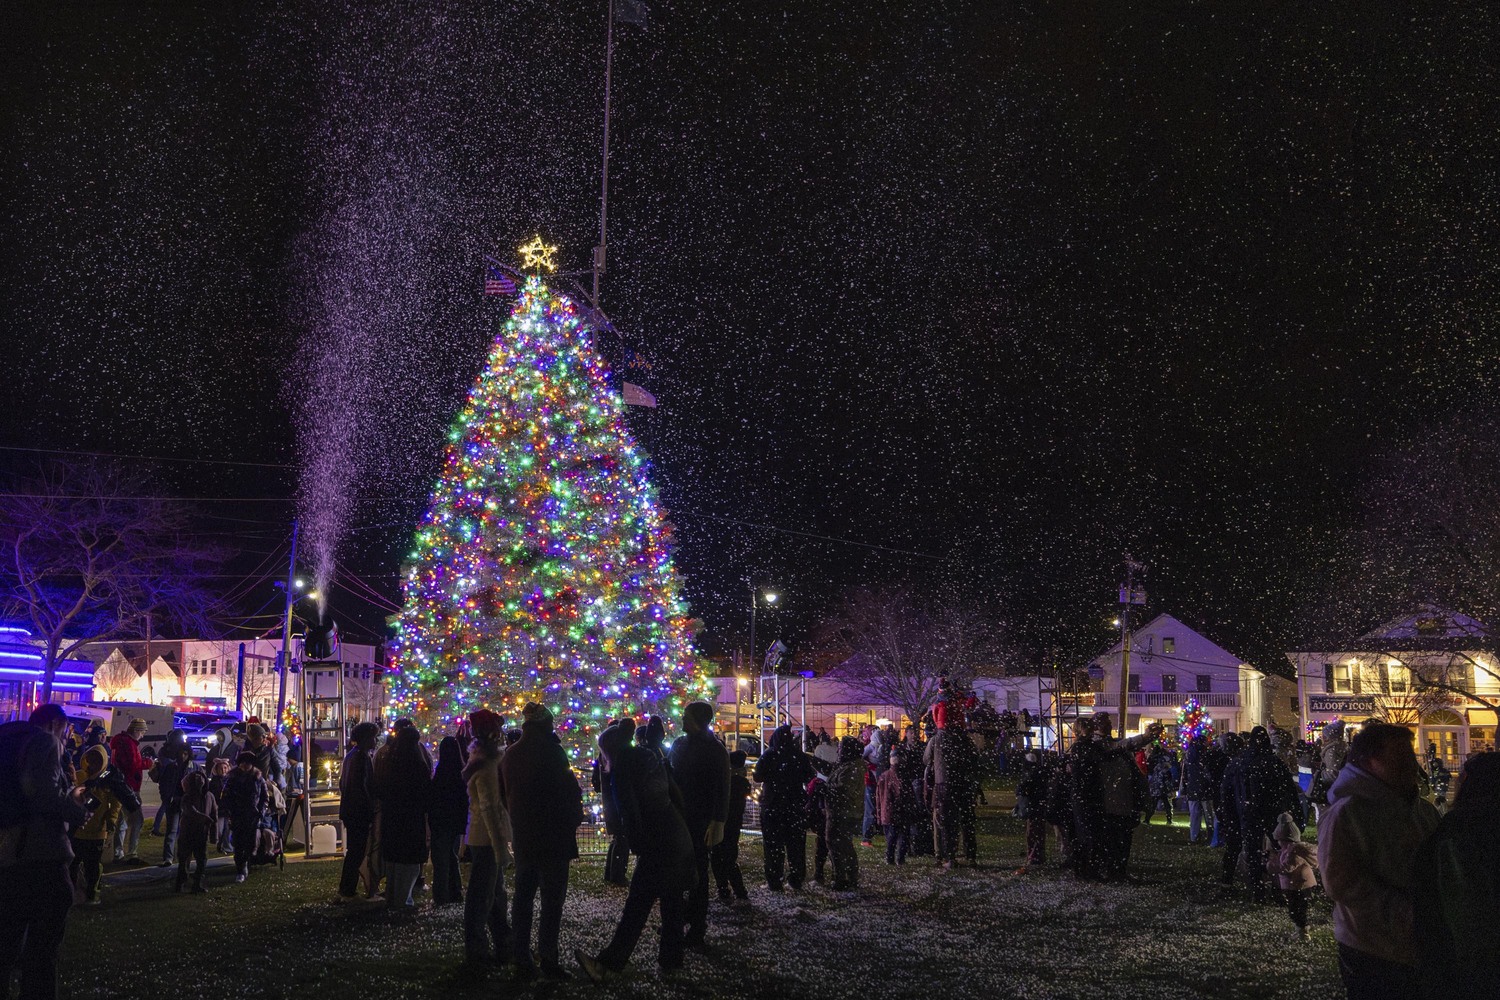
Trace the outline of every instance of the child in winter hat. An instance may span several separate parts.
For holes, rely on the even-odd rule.
[[[1274,842],[1272,851],[1268,852],[1266,866],[1267,872],[1278,877],[1279,885],[1286,900],[1289,914],[1302,941],[1310,941],[1311,935],[1307,923],[1308,906],[1310,898],[1317,885],[1317,859],[1315,847],[1302,841],[1302,833],[1290,813],[1279,814],[1272,836]]]

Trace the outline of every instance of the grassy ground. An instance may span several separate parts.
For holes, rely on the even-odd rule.
[[[1324,903],[1314,907],[1315,939],[1311,945],[1290,942],[1286,913],[1222,897],[1215,881],[1219,852],[1186,846],[1183,826],[1138,829],[1133,865],[1141,885],[1085,885],[1048,868],[1016,875],[1022,853],[1019,823],[1006,816],[1003,793],[981,812],[981,868],[938,873],[928,858],[890,869],[879,850],[861,849],[861,890],[856,896],[815,889],[782,895],[752,886],[752,908],[734,911],[713,903],[710,933],[714,956],[690,954],[685,972],[663,979],[655,968],[655,926],[649,926],[631,974],[602,988],[579,982],[516,988],[501,970],[476,979],[461,973],[461,907],[448,907],[396,923],[380,909],[329,906],[337,876],[337,862],[289,863],[284,871],[256,868],[247,884],[233,885],[225,861],[215,862],[208,895],[172,895],[172,872],[151,869],[108,876],[103,907],[74,909],[64,949],[65,996],[117,1000],[289,997],[323,1000],[534,995],[550,998],[596,997],[874,998],[916,991],[945,1000],[1002,996],[1037,998],[1316,998],[1338,995],[1336,961]],[[564,955],[576,946],[597,952],[612,931],[625,891],[602,886],[600,863],[588,859],[574,867],[563,932]],[[746,837],[741,862],[752,884],[760,866],[760,843]]]

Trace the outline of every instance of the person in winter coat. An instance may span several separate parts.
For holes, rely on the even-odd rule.
[[[635,731],[635,738],[636,744],[652,751],[670,768],[669,754],[665,745],[665,722],[658,716],[653,715],[649,717],[644,725]]]
[[[1347,756],[1346,725],[1340,720],[1334,720],[1323,727],[1317,772],[1309,793],[1310,800],[1316,805],[1323,806],[1328,804],[1327,793],[1343,767]]]
[[[233,845],[236,873],[234,882],[243,883],[248,875],[249,863],[255,852],[258,830],[267,806],[268,799],[262,775],[255,766],[256,755],[248,750],[240,753],[235,767],[225,779],[221,801],[222,811],[228,815]]]
[[[898,770],[902,779],[912,791],[913,818],[908,856],[927,856],[933,853],[933,833],[931,823],[931,812],[924,806],[927,800],[924,776],[924,757],[925,747],[921,740],[919,728],[915,725],[906,727],[902,739],[896,746],[899,756]]]
[[[1164,728],[1160,723],[1153,724],[1138,736],[1115,739],[1112,735],[1112,716],[1097,712],[1093,717],[1093,739],[1099,746],[1102,756],[1098,763],[1098,785],[1102,823],[1102,851],[1098,877],[1106,881],[1122,881],[1127,877],[1133,834],[1140,815],[1137,786],[1140,773],[1133,760],[1134,752],[1158,741]]]
[[[612,788],[609,787],[610,775],[601,752],[594,762],[592,772],[592,787],[600,795],[606,832],[611,838],[607,850],[603,873],[605,884],[627,886],[630,850],[621,828]],[[634,737],[636,725],[633,719],[623,718],[611,725],[619,726],[627,743]]]
[[[512,929],[517,976],[526,981],[538,975],[532,959],[531,934],[534,901],[540,893],[540,916],[536,945],[541,974],[556,981],[573,978],[560,964],[559,938],[567,887],[569,863],[578,856],[576,833],[584,818],[580,787],[555,732],[553,714],[544,706],[532,702],[524,707],[521,739],[505,751],[500,764],[501,790],[512,822],[515,865]]]
[[[1185,748],[1182,769],[1181,793],[1187,802],[1189,818],[1189,844],[1195,845],[1200,843],[1200,834],[1205,818],[1210,829],[1210,840],[1215,819],[1211,764],[1212,760],[1206,738],[1200,734],[1191,738]]]
[[[900,751],[893,749],[888,758],[887,766],[876,779],[876,802],[877,818],[884,832],[886,844],[886,865],[904,865],[909,847],[911,822],[915,810],[911,786],[901,778],[898,768]]]
[[[1282,812],[1301,813],[1300,798],[1295,780],[1275,752],[1266,729],[1256,726],[1251,732],[1248,746],[1234,788],[1239,830],[1246,861],[1246,879],[1253,901],[1260,903],[1266,901],[1267,893],[1265,881],[1266,845]]]
[[[1500,907],[1500,754],[1489,752],[1470,757],[1461,770],[1453,806],[1419,849],[1413,861],[1413,910],[1424,997],[1474,997],[1495,990],[1500,980],[1500,938],[1495,934],[1493,920]]]
[[[339,817],[344,829],[345,849],[336,903],[354,902],[359,884],[360,870],[367,854],[375,815],[375,787],[373,769],[373,755],[379,728],[373,721],[356,724],[351,733],[351,747],[341,764]]]
[[[472,863],[464,913],[465,957],[470,966],[481,967],[497,962],[504,964],[512,953],[504,871],[511,858],[509,846],[513,834],[510,817],[501,790],[499,769],[504,747],[504,717],[487,710],[478,710],[469,715],[473,740],[463,774],[467,786],[469,805],[467,837]]]
[[[191,756],[183,731],[175,728],[168,732],[161,750],[151,771],[152,778],[158,786],[165,829],[163,833],[163,859],[160,867],[171,867],[175,862],[174,854],[181,811],[182,780],[191,766]]]
[[[1149,797],[1142,822],[1148,825],[1159,807],[1165,812],[1166,825],[1170,826],[1172,821],[1173,800],[1179,781],[1179,775],[1173,753],[1157,745],[1147,756],[1147,780]]]
[[[410,912],[414,905],[412,893],[427,857],[427,815],[431,800],[432,772],[429,755],[422,752],[419,731],[413,725],[398,732],[384,768],[376,768],[377,792],[381,805],[381,852],[387,886],[387,906],[394,912]]]
[[[1206,746],[1204,753],[1205,765],[1212,804],[1213,831],[1209,846],[1217,849],[1222,846],[1221,829],[1225,805],[1221,796],[1223,778],[1231,757],[1225,748],[1225,737],[1221,736]]]
[[[715,710],[707,702],[695,701],[685,707],[683,717],[684,734],[674,742],[670,758],[671,772],[681,792],[688,829],[693,841],[697,877],[688,897],[686,947],[695,948],[704,945],[707,928],[711,850],[724,840],[729,807],[730,768],[728,752],[711,729]]]
[[[1414,911],[1417,892],[1415,858],[1418,849],[1437,827],[1439,818],[1433,806],[1419,796],[1420,766],[1413,749],[1413,735],[1408,729],[1383,723],[1369,723],[1350,741],[1346,763],[1328,791],[1329,807],[1319,825],[1318,854],[1326,894],[1333,904],[1334,936],[1338,947],[1341,975],[1350,998],[1412,997],[1420,990]]]
[[[652,908],[660,905],[659,966],[669,972],[682,968],[684,960],[684,896],[695,879],[694,844],[684,817],[682,798],[662,756],[648,744],[631,746],[619,726],[601,732],[598,743],[612,775],[612,785],[625,835],[637,859],[621,916],[609,944],[595,957],[577,949],[575,956],[588,977],[598,984],[623,971],[635,949]]]
[[[1019,778],[1016,788],[1016,814],[1024,822],[1024,837],[1027,851],[1026,863],[1017,873],[1023,873],[1030,867],[1045,864],[1048,822],[1047,799],[1052,773],[1049,759],[1042,749],[1028,749],[1022,757]]]
[[[1219,819],[1219,836],[1223,849],[1220,880],[1225,887],[1232,886],[1243,847],[1238,802],[1245,779],[1243,773],[1248,749],[1239,733],[1228,733],[1222,738],[1223,748],[1228,761],[1221,778],[1216,813]]]
[[[888,765],[889,750],[885,746],[884,735],[880,729],[871,726],[865,734],[866,741],[861,756],[866,765],[863,818],[861,825],[861,846],[872,846],[872,831],[879,827],[878,810],[876,802],[876,787],[879,775]]]
[[[110,765],[120,771],[127,786],[138,798],[147,764],[138,743],[146,731],[148,725],[143,719],[132,719],[126,730],[116,735],[110,742]],[[124,808],[114,834],[114,861],[118,863],[142,864],[138,851],[143,822],[143,814],[137,799],[134,809]]]
[[[1279,815],[1272,835],[1273,847],[1266,859],[1266,872],[1276,877],[1290,917],[1302,941],[1310,941],[1311,935],[1307,923],[1309,901],[1317,885],[1317,860],[1314,846],[1303,842],[1301,831],[1290,812]]]
[[[252,753],[255,758],[255,766],[266,780],[279,786],[285,786],[280,763],[264,726],[257,723],[250,723],[246,728],[245,751]]]
[[[468,812],[467,786],[462,775],[463,762],[459,740],[448,735],[440,741],[437,765],[433,774],[428,816],[433,867],[432,899],[435,907],[462,902],[462,887],[459,863],[459,848],[467,822]]]
[[[966,731],[952,721],[945,720],[945,724],[928,742],[924,755],[924,779],[930,801],[934,834],[934,850],[937,859],[943,869],[952,869],[957,857],[965,810],[972,816],[974,808],[974,787],[977,776],[978,763],[977,753]]]
[[[840,758],[828,778],[825,810],[827,815],[825,835],[833,871],[832,888],[836,891],[852,891],[858,888],[858,858],[853,839],[861,820],[865,771],[861,744],[855,736],[845,736],[840,745]]]
[[[74,884],[82,886],[86,904],[98,905],[105,844],[113,837],[122,816],[122,808],[117,794],[107,783],[99,780],[109,766],[107,755],[103,747],[92,747],[83,754],[77,774],[78,785],[93,803],[87,820],[72,833],[73,860],[71,875]]]
[[[756,762],[753,779],[761,785],[761,816],[764,869],[767,885],[773,891],[782,891],[784,881],[795,890],[800,889],[806,876],[807,785],[813,779],[814,771],[808,755],[801,750],[789,724],[773,730],[766,753]]]
[[[825,884],[825,873],[829,855],[827,832],[828,809],[827,804],[828,794],[827,779],[815,770],[814,776],[805,788],[805,805],[808,828],[814,833],[814,882],[819,885]],[[829,744],[821,744],[820,748]]]
[[[739,863],[740,840],[747,800],[752,789],[745,771],[747,756],[743,751],[737,750],[729,755],[730,768],[729,809],[722,841],[712,849],[711,863],[719,898],[727,903],[731,898],[742,902],[749,899]]]
[[[17,720],[0,726],[0,748],[4,755],[6,799],[0,806],[7,818],[0,830],[0,996],[9,996],[13,974],[19,972],[19,996],[28,1000],[57,1000],[57,960],[74,894],[68,871],[75,856],[67,833],[69,825],[84,822],[86,789],[68,780],[61,743],[68,728],[67,716],[59,705],[43,704],[34,709],[27,721]]]
[[[178,802],[180,821],[177,831],[177,844],[178,870],[175,890],[181,893],[187,885],[190,860],[196,860],[196,869],[193,876],[192,891],[196,893],[206,892],[203,881],[206,867],[208,843],[218,824],[217,802],[209,791],[207,777],[201,770],[191,770],[181,778]]]

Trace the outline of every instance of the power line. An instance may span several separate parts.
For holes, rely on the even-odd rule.
[[[104,452],[49,449],[32,447],[0,445],[0,450],[31,453],[86,457],[138,460],[143,461],[225,465],[229,466],[263,468],[293,469],[298,467],[288,463],[273,463],[223,459],[164,456],[151,456]]]

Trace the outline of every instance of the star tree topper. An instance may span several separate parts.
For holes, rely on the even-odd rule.
[[[518,248],[518,253],[522,255],[523,268],[534,270],[539,273],[543,270],[550,272],[556,272],[554,257],[558,250],[558,246],[545,245],[538,233],[531,242]]]

